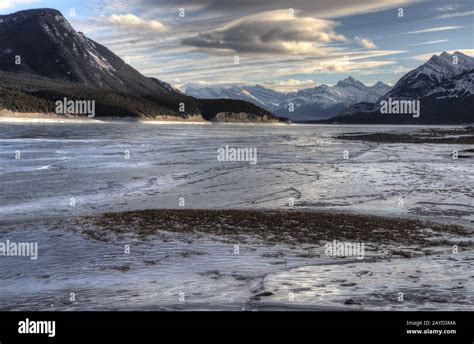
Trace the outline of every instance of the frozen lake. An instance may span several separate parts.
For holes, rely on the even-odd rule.
[[[335,140],[334,135],[351,132],[412,131],[414,127],[361,126],[312,126],[230,125],[163,125],[123,123],[101,124],[0,124],[0,214],[2,219],[22,219],[49,216],[66,216],[107,211],[150,208],[177,208],[181,197],[186,208],[258,207],[271,208],[287,207],[291,197],[296,207],[350,210],[352,211],[457,220],[470,222],[474,221],[473,209],[474,162],[470,159],[452,159],[452,150],[471,148],[467,145],[415,144],[383,144]],[[257,148],[257,165],[246,162],[222,162],[217,160],[217,149],[227,146],[238,148]],[[20,159],[15,159],[15,153],[20,153]]]
[[[472,309],[474,302],[472,273],[474,266],[471,250],[452,257],[441,248],[430,258],[377,260],[371,263],[348,259],[327,259],[318,247],[301,247],[273,246],[257,240],[244,244],[202,236],[191,237],[168,233],[143,241],[133,237],[107,242],[92,240],[68,222],[75,216],[105,212],[154,208],[287,208],[292,200],[295,208],[335,210],[426,219],[459,224],[472,229],[474,221],[474,159],[452,159],[452,151],[473,148],[467,145],[387,144],[337,140],[332,137],[341,133],[394,131],[413,131],[421,127],[277,125],[160,125],[136,123],[75,124],[1,124],[0,129],[0,237],[2,241],[35,242],[40,246],[37,261],[22,257],[0,257],[0,309],[42,310],[161,309],[287,309],[295,306],[316,309],[335,309],[359,306],[357,301],[365,298],[362,309]],[[217,160],[218,150],[226,146],[257,149],[257,164]],[[399,303],[396,298],[401,291],[406,295],[406,303]],[[131,246],[131,254],[124,254],[125,245]],[[377,256],[378,247],[367,254]],[[349,299],[355,300],[351,306],[344,303]],[[70,293],[74,293],[76,301],[70,301]],[[233,252],[237,243],[240,253]]]

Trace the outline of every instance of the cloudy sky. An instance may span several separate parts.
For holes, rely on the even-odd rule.
[[[0,0],[0,14],[7,14],[21,9],[47,7],[59,9],[76,29],[109,48],[145,75],[154,76],[183,89],[187,85],[210,85],[259,84],[282,91],[291,91],[324,83],[333,84],[350,75],[369,85],[381,80],[392,85],[405,73],[421,64],[434,53],[457,50],[474,56],[474,4],[472,0],[438,1],[386,0],[150,0]]]

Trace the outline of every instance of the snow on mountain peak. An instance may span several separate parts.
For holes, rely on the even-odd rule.
[[[366,89],[367,87],[361,82],[355,79],[351,76],[349,76],[349,77],[345,79],[338,82],[336,86],[341,87],[354,87],[362,89]]]
[[[396,84],[392,90],[383,97],[384,99],[389,97],[396,98],[418,99],[434,92],[439,93],[448,92],[446,87],[459,90],[465,88],[470,89],[468,84],[471,79],[466,78],[459,82],[456,87],[452,86],[447,86],[446,82],[454,78],[456,78],[474,69],[474,58],[457,51],[452,54],[445,52],[438,55],[433,55],[427,62],[403,76]],[[450,96],[453,97],[453,92],[449,92]],[[457,90],[455,93],[458,94]]]
[[[0,49],[0,69],[7,72],[24,73],[37,75],[64,82],[76,83],[90,87],[100,87],[108,90],[147,93],[170,93],[169,86],[146,77],[128,65],[110,50],[88,38],[74,29],[60,11],[53,9],[43,8],[22,11],[0,16],[0,47],[6,47],[27,62],[17,66],[12,59],[5,56],[4,49]]]
[[[439,68],[439,67],[447,69],[449,73],[450,72],[458,73],[474,68],[474,58],[471,57],[460,52],[457,51],[452,54],[445,52],[438,55],[433,55],[428,61],[425,65],[429,66],[433,68]]]
[[[390,91],[391,87],[381,82],[376,83],[373,87],[368,87],[361,82],[350,76],[345,79],[340,81],[334,86],[323,84],[311,88],[303,89],[285,94],[266,88],[262,85],[248,86],[234,86],[227,88],[210,87],[202,88],[187,87],[185,93],[196,98],[222,98],[246,100],[264,107],[269,110],[280,114],[291,118],[292,115],[286,112],[291,102],[294,106],[296,113],[300,108],[317,107],[317,112],[332,111],[336,111],[333,109],[342,109],[352,104],[359,102],[374,102],[386,93]]]

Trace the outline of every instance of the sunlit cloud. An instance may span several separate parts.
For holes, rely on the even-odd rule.
[[[315,81],[310,79],[307,80],[290,79],[286,80],[279,80],[268,82],[262,83],[263,86],[277,91],[285,93],[297,91],[296,90],[316,87],[318,85]]]
[[[168,28],[158,20],[147,20],[131,14],[120,15],[114,14],[110,16],[105,18],[104,17],[104,22],[110,24],[122,27],[128,29],[136,29],[154,31],[164,31]]]
[[[367,49],[373,49],[377,48],[377,47],[374,42],[367,38],[363,38],[356,36],[354,39],[355,42],[360,46]]]

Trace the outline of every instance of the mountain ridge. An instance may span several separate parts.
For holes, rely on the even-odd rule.
[[[367,86],[350,76],[340,81],[336,85],[332,86],[324,84],[294,92],[285,93],[276,91],[257,84],[253,86],[209,87],[198,88],[194,87],[186,87],[185,94],[198,98],[205,99],[225,98],[245,100],[261,106],[274,113],[280,116],[287,117],[293,120],[312,120],[322,118],[314,116],[315,112],[319,114],[323,118],[327,118],[342,111],[352,104],[365,100],[374,102],[381,96],[390,90],[391,87],[379,81],[372,86]],[[294,113],[289,111],[290,103],[294,105]]]
[[[233,120],[241,118],[246,122],[279,122],[284,120],[253,104],[241,101],[221,101],[211,104],[185,95],[168,84],[154,77],[146,77],[126,63],[106,47],[94,41],[74,29],[59,10],[44,8],[21,11],[0,16],[0,110],[4,109],[23,112],[40,112],[55,113],[55,101],[65,98],[77,100],[92,100],[96,103],[97,117],[129,117],[139,119],[167,119],[191,120],[198,119],[214,121],[218,118]]]
[[[4,48],[0,55],[0,70],[17,73],[27,73],[46,77],[60,81],[68,81],[87,86],[112,90],[136,93],[146,92],[176,93],[168,84],[143,76],[107,48],[74,29],[60,11],[53,9],[45,8],[43,9],[27,10],[0,16],[0,48]],[[15,56],[21,57],[18,65]]]
[[[403,76],[388,93],[384,95],[373,104],[361,103],[352,105],[340,114],[328,120],[322,122],[327,123],[389,123],[416,124],[461,124],[474,122],[474,116],[471,109],[474,105],[474,58],[457,51],[452,54],[445,52],[438,55],[434,55],[426,62]],[[420,101],[421,113],[420,118],[413,118],[412,116],[388,115],[380,113],[380,103],[389,100]]]

